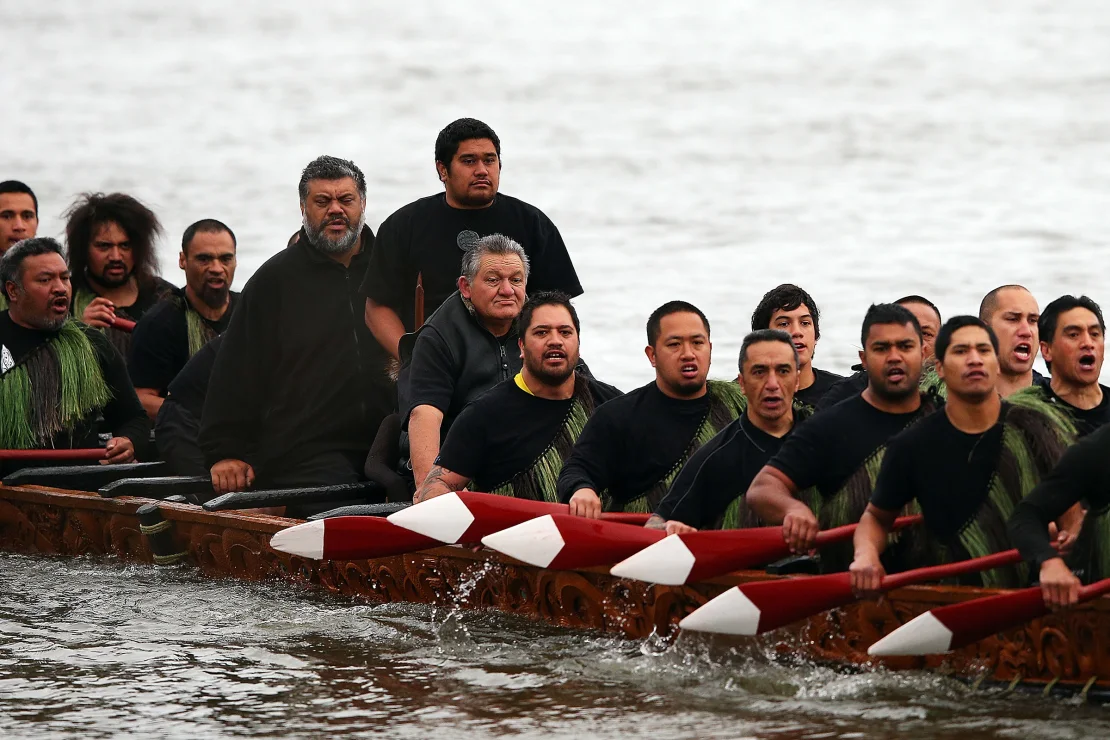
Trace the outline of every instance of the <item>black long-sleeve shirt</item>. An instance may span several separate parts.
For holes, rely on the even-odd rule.
[[[358,287],[369,263],[374,233],[364,227],[361,250],[346,267],[311,246],[302,231],[300,239],[265,262],[246,285],[213,366],[202,417],[200,443],[208,465],[229,458],[250,462],[263,482],[325,453],[336,452],[365,455],[383,417],[392,410],[396,397],[384,373],[386,355],[363,321],[364,300]]]
[[[1039,566],[1047,560],[1060,556],[1050,543],[1047,527],[1076,503],[1085,500],[1090,508],[1087,518],[1091,520],[1105,516],[1110,508],[1110,425],[1104,425],[1069,448],[1057,464],[1016,507],[1009,521],[1010,539],[1025,559]],[[1095,542],[1095,548],[1110,549],[1109,542]],[[1110,572],[1099,572],[1096,577],[1109,577]],[[1099,537],[1103,533],[1095,531],[1094,536]]]

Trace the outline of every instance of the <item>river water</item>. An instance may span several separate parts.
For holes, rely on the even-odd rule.
[[[40,194],[43,234],[60,235],[65,208],[81,190],[126,190],[152,204],[168,228],[160,250],[164,275],[178,284],[176,235],[198,217],[216,217],[233,225],[240,242],[239,286],[299,225],[295,185],[303,164],[323,152],[354,159],[369,176],[368,221],[373,227],[402,204],[438,189],[431,158],[435,133],[456,116],[489,121],[503,139],[502,190],[541,206],[561,228],[582,279],[583,352],[601,378],[627,389],[651,379],[642,351],[644,320],[662,301],[683,297],[703,307],[713,323],[718,377],[732,377],[737,349],[758,296],[781,281],[797,282],[814,294],[824,313],[817,365],[843,372],[853,361],[866,304],[922,292],[949,314],[974,311],[983,292],[1001,283],[1025,282],[1044,303],[1066,291],[1108,300],[1103,272],[1110,186],[1110,4],[1043,0],[658,3],[381,2],[277,3],[4,0],[0,5],[0,178],[23,178]],[[658,653],[651,645],[556,631],[488,615],[452,617],[413,607],[370,607],[308,599],[277,586],[200,582],[186,571],[123,567],[109,561],[56,562],[0,555],[0,736],[310,737],[343,731],[400,736],[452,735],[854,737],[1109,737],[1105,711],[1053,701],[983,696],[931,676],[841,675],[810,666],[782,667],[756,656],[708,653],[692,642]]]

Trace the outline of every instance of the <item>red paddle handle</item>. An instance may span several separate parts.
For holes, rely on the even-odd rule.
[[[822,531],[817,534],[815,541],[815,546],[820,547],[848,540],[852,538],[858,525],[854,523]],[[891,530],[896,531],[921,523],[923,519],[922,515],[914,515],[896,518]]]
[[[136,322],[120,317],[115,317],[112,321],[112,327],[125,332],[130,333],[135,329]]]
[[[884,577],[881,583],[881,590],[891,590],[907,585],[987,570],[1014,564],[1021,561],[1020,553],[1015,549],[969,560],[935,566],[920,568]]]

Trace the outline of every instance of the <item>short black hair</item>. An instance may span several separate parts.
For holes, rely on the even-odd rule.
[[[576,333],[580,333],[580,323],[578,315],[571,301],[570,296],[560,291],[540,291],[528,297],[523,306],[518,319],[518,333],[522,338],[530,327],[534,311],[538,308],[544,306],[561,306],[567,309],[571,317]]]
[[[704,313],[693,305],[684,301],[676,300],[667,302],[652,312],[648,320],[646,328],[648,344],[654,347],[661,333],[661,322],[664,317],[678,313],[694,313],[701,319],[704,325],[707,337],[710,333],[710,325]]]
[[[998,296],[1003,290],[1014,289],[1020,289],[1029,292],[1025,286],[1014,284],[1006,284],[998,287],[992,290],[985,295],[980,304],[979,311],[979,318],[988,323],[998,310]]]
[[[231,237],[234,245],[237,249],[237,241],[234,232],[225,224],[218,220],[209,218],[207,219],[202,219],[190,225],[184,232],[182,239],[182,252],[188,257],[188,247],[195,237],[197,233],[228,233]]]
[[[903,297],[895,301],[896,304],[904,306],[908,304],[915,304],[924,305],[930,308],[937,316],[938,323],[943,321],[941,314],[937,306],[925,297],[916,294],[912,294]]]
[[[916,316],[902,305],[891,303],[884,304],[872,304],[868,309],[865,315],[861,331],[861,347],[866,349],[869,332],[872,326],[882,324],[891,324],[901,326],[908,324],[912,325],[919,339],[923,340],[922,330]]]
[[[461,118],[452,122],[439,132],[435,144],[435,161],[444,165],[449,172],[452,160],[462,142],[475,139],[488,139],[493,142],[499,161],[501,156],[500,140],[491,127],[477,119],[469,118]]]
[[[960,329],[968,327],[978,327],[986,331],[996,355],[999,351],[999,341],[996,334],[986,321],[976,316],[966,315],[959,315],[951,318],[942,326],[937,335],[934,346],[937,361],[942,362],[951,342],[952,335]]]
[[[19,241],[0,256],[0,289],[6,297],[11,298],[7,291],[7,282],[14,282],[22,287],[21,276],[22,264],[25,259],[49,253],[56,253],[65,259],[65,253],[60,243],[51,237],[36,237]]]
[[[7,180],[0,183],[0,194],[13,193],[21,193],[28,194],[32,199],[36,216],[38,215],[38,202],[35,194],[30,187],[21,181],[13,180]]]
[[[759,329],[751,332],[745,336],[740,349],[738,361],[738,369],[742,375],[745,363],[748,358],[748,352],[752,345],[764,342],[780,342],[791,348],[796,368],[801,364],[797,351],[789,334],[781,330],[771,329]]]
[[[752,315],[751,322],[751,327],[753,331],[770,328],[772,317],[776,311],[792,311],[804,304],[808,308],[813,321],[815,336],[815,340],[820,339],[820,330],[819,326],[820,312],[818,307],[810,294],[803,289],[793,284],[781,284],[764,295]]]
[[[1054,300],[1045,307],[1041,313],[1038,322],[1038,332],[1041,340],[1050,343],[1054,341],[1060,314],[1075,308],[1084,308],[1092,312],[1097,318],[1100,327],[1105,333],[1105,324],[1103,315],[1099,306],[1094,300],[1085,295],[1078,297],[1068,294]]]
[[[304,168],[298,186],[299,197],[302,204],[307,200],[308,192],[308,183],[312,180],[340,180],[348,177],[354,179],[360,196],[365,200],[367,191],[366,179],[362,171],[351,161],[327,155],[322,155],[311,162]]]

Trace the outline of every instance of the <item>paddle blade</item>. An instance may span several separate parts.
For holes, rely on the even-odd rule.
[[[610,564],[666,536],[663,531],[602,520],[596,520],[564,514],[548,514],[482,537],[482,543],[492,549],[527,563],[541,567],[568,569]]]
[[[786,556],[790,551],[782,537],[781,527],[695,532],[667,537],[656,544],[632,555],[612,568],[611,573],[615,576],[668,585],[680,585],[710,578],[738,569],[759,565]]]
[[[569,507],[565,504],[529,500],[478,492],[461,491],[445,494],[425,501],[389,516],[389,520],[398,526],[414,531],[447,543],[478,542],[485,536],[547,514],[568,515]],[[647,520],[648,514],[604,513],[602,519],[641,524]]]
[[[376,558],[417,551],[440,545],[439,541],[397,526],[380,517],[364,516],[350,516],[312,521],[285,529],[275,534],[270,543],[273,549],[311,559],[346,560]]]
[[[824,576],[800,577],[743,584],[728,590],[698,609],[680,622],[680,627],[691,630],[750,636],[770,631],[855,600],[847,573],[837,573]]]

